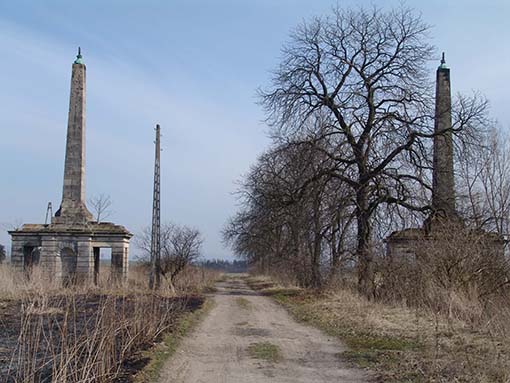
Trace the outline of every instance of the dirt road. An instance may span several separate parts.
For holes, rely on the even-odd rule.
[[[220,383],[289,382],[333,382],[338,383],[369,382],[368,376],[362,371],[347,367],[337,355],[344,350],[335,340],[325,335],[318,330],[298,323],[291,318],[284,309],[267,297],[259,295],[248,287],[242,279],[232,277],[218,284],[218,291],[214,294],[215,306],[191,336],[185,339],[176,353],[163,368],[160,382],[171,383]]]

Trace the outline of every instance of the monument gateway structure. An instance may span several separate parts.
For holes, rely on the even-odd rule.
[[[77,57],[72,66],[71,84],[62,201],[50,224],[24,224],[20,229],[8,231],[12,238],[11,263],[16,269],[28,271],[35,266],[39,266],[50,274],[67,282],[88,281],[97,283],[100,267],[100,248],[111,248],[111,267],[112,277],[119,282],[127,279],[128,267],[129,241],[132,235],[125,227],[108,223],[96,222],[86,206],[85,187],[85,131],[86,83],[86,69],[79,49]]]

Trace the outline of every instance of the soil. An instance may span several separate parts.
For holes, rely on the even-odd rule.
[[[219,283],[214,296],[215,306],[191,336],[185,339],[173,357],[164,366],[161,373],[160,383],[217,383],[300,382],[336,382],[355,383],[372,381],[372,377],[365,371],[352,368],[345,362],[341,360],[340,355],[346,349],[337,340],[326,335],[317,329],[305,326],[293,320],[285,310],[269,298],[261,295],[248,287],[241,278],[229,277],[226,281]],[[273,350],[278,350],[279,358],[260,358],[249,351],[260,345],[264,347],[273,346]]]

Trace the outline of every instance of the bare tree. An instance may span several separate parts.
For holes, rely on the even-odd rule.
[[[4,262],[6,258],[6,251],[4,246],[0,244],[0,264]]]
[[[162,245],[162,263],[161,267],[163,276],[168,279],[170,283],[173,283],[178,274],[180,274],[185,268],[187,266],[195,262],[200,257],[203,240],[200,233],[197,229],[184,226],[180,227],[174,227],[173,231],[170,236],[168,241]]]
[[[347,255],[346,247],[353,215],[353,206],[349,192],[338,179],[323,176],[308,184],[307,188],[302,187],[305,182],[319,173],[331,160],[320,151],[311,146],[301,146],[291,142],[275,147],[264,154],[246,177],[239,194],[243,208],[226,226],[223,232],[225,242],[231,245],[236,253],[244,257],[254,266],[265,272],[277,273],[304,287],[321,288],[326,280],[332,278]]]
[[[459,208],[461,213],[470,226],[483,230],[494,231],[502,235],[509,235],[510,229],[510,137],[497,128],[493,128],[483,139],[480,146],[474,147],[460,147],[457,156]]]
[[[331,167],[324,167],[301,186],[306,187],[324,176],[337,179],[352,192],[356,227],[356,252],[358,260],[358,280],[360,290],[367,293],[371,290],[373,257],[370,249],[373,232],[374,218],[381,207],[391,205],[422,212],[429,211],[428,198],[421,200],[415,190],[430,190],[429,181],[431,140],[434,136],[433,127],[433,86],[427,64],[435,51],[428,41],[429,27],[411,10],[403,8],[386,12],[375,7],[370,9],[347,10],[336,8],[330,17],[318,17],[299,26],[292,35],[290,41],[283,49],[283,58],[273,77],[271,88],[260,92],[261,102],[267,114],[267,121],[273,128],[273,136],[277,142],[293,141],[303,146],[315,146],[331,159]],[[455,104],[453,132],[466,132],[474,123],[479,126],[484,116],[486,104],[484,100],[463,97]]]
[[[110,216],[112,212],[110,208],[112,204],[112,201],[109,195],[101,194],[92,197],[88,199],[88,203],[91,207],[95,214],[96,222],[99,223],[103,219],[105,219]]]
[[[166,280],[173,291],[175,280],[184,269],[196,261],[200,258],[203,241],[202,236],[199,230],[185,226],[179,226],[172,223],[166,223],[161,226],[161,248],[160,273]],[[148,264],[150,263],[151,235],[151,230],[148,226],[136,239],[136,245],[142,252],[141,261]]]
[[[23,220],[18,218],[10,222],[5,222],[0,224],[0,227],[7,231],[13,231],[21,229],[23,226]]]

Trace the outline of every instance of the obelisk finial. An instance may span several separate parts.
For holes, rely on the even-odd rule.
[[[76,61],[75,59],[74,64],[83,64],[83,62],[81,52],[81,47],[78,47],[78,55],[76,57]]]
[[[446,53],[442,52],[441,64],[440,64],[439,68],[446,69],[447,67],[446,65],[445,54]]]

